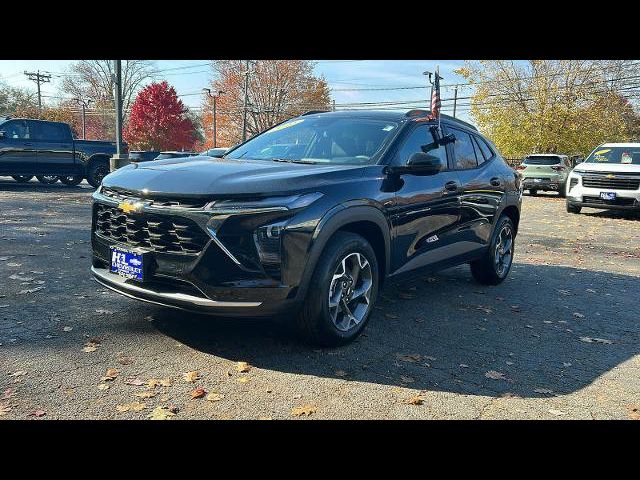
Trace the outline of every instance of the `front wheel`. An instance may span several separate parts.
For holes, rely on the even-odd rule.
[[[87,173],[87,180],[90,185],[96,188],[100,185],[104,177],[109,174],[109,163],[102,161],[95,161],[89,165]]]
[[[513,223],[509,217],[503,215],[499,219],[493,234],[491,243],[488,250],[481,259],[471,262],[471,272],[474,278],[480,283],[488,285],[496,285],[502,282],[507,276],[509,272],[513,261],[515,232]]]
[[[68,186],[75,186],[79,185],[82,181],[84,176],[80,175],[73,175],[71,176],[62,176],[60,177],[60,181],[64,184]]]
[[[536,193],[539,192],[535,189],[529,189],[529,191],[530,195],[534,196],[538,194]]]
[[[319,259],[310,282],[310,288],[297,320],[298,330],[305,339],[314,344],[325,346],[339,346],[353,341],[363,330],[369,318],[378,293],[379,277],[377,260],[371,245],[360,235],[347,232],[337,232],[329,241]]]
[[[566,209],[568,213],[575,214],[579,214],[581,211],[581,207],[579,206],[575,206],[568,203],[566,205]]]
[[[13,175],[12,178],[19,183],[26,183],[30,181],[33,177],[34,176],[18,175]]]
[[[37,175],[36,177],[40,183],[47,184],[52,184],[57,182],[59,178],[58,176],[54,175]]]

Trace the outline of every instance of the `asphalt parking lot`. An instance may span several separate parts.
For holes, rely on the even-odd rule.
[[[90,278],[90,187],[42,186],[34,182],[22,186],[5,177],[0,180],[0,419],[145,419],[151,417],[185,419],[640,419],[640,327],[637,320],[640,291],[640,217],[586,209],[579,215],[566,214],[563,200],[552,194],[524,198],[521,228],[516,243],[515,263],[509,279],[498,287],[485,287],[473,282],[466,265],[435,274],[416,274],[415,279],[403,284],[387,283],[365,334],[354,344],[338,349],[315,349],[273,328],[268,322],[214,319],[140,303],[104,289]]]

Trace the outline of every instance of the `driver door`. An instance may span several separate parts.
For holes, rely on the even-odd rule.
[[[427,152],[444,160],[445,169],[438,174],[427,176],[404,174],[398,180],[392,207],[390,211],[395,240],[392,261],[392,272],[399,273],[419,267],[444,261],[458,253],[455,245],[457,228],[460,220],[460,207],[459,198],[461,191],[461,185],[457,173],[450,167],[446,145]],[[428,125],[415,125],[399,146],[392,161],[393,165],[405,165],[413,153],[422,151],[421,147],[433,141]]]
[[[37,161],[37,152],[32,133],[29,127],[29,122],[25,120],[10,120],[0,125],[0,130],[4,132],[4,136],[0,140],[0,172],[6,174],[15,174],[32,173],[36,171]]]

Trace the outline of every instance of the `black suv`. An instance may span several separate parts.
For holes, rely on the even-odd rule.
[[[440,130],[423,109],[406,113],[368,111],[312,112],[281,123],[227,152],[223,158],[199,157],[163,160],[129,165],[108,175],[94,195],[92,231],[93,276],[103,285],[129,297],[186,310],[230,316],[268,316],[291,318],[308,339],[323,345],[339,345],[354,339],[364,328],[384,280],[421,267],[440,269],[469,262],[473,276],[481,283],[495,285],[504,280],[510,271],[520,216],[521,194],[518,174],[506,164],[494,146],[469,124],[442,115]]]

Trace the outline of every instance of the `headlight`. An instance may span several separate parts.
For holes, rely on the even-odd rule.
[[[323,194],[318,192],[301,194],[286,196],[276,196],[259,199],[245,200],[217,200],[212,202],[205,206],[205,210],[209,211],[216,214],[227,215],[259,213],[264,212],[294,210],[306,207],[323,196]]]

